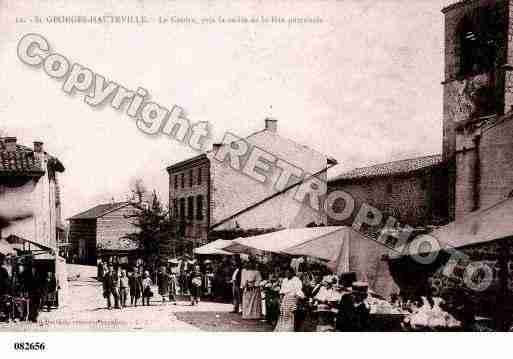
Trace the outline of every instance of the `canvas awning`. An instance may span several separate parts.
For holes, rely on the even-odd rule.
[[[41,243],[38,241],[32,240],[15,235],[11,235],[6,238],[7,242],[11,244],[12,245],[23,245],[24,243],[28,243],[33,245],[39,248],[39,250],[47,251],[51,253],[55,252],[55,249],[50,247],[45,244]],[[24,247],[20,247],[20,249],[25,249]]]
[[[227,251],[223,249],[232,243],[232,241],[231,240],[227,240],[219,239],[194,249],[194,253],[200,255],[233,255],[233,253]]]
[[[468,246],[486,243],[505,238],[513,237],[513,198],[508,198],[490,207],[473,212],[460,219],[434,230],[429,236],[436,239],[438,244],[432,247],[430,245],[422,246],[415,246],[415,249],[411,248],[406,248],[400,256],[429,253],[430,251],[448,248],[460,248]],[[432,242],[432,239],[426,239],[426,243]],[[395,258],[392,254],[390,258]]]
[[[388,264],[384,259],[389,249],[371,238],[365,237],[350,227],[340,226],[318,227],[286,229],[252,237],[234,239],[232,244],[224,248],[224,250],[250,254],[257,252],[269,252],[301,256],[308,256],[318,258],[328,262],[328,267],[334,272],[338,274],[349,272],[356,272],[358,280],[367,281],[371,289],[385,297],[398,289],[389,271]]]
[[[283,251],[287,249],[336,232],[345,227],[311,227],[309,228],[291,228],[255,236],[235,239],[230,245],[223,249],[235,253],[240,253],[253,254],[257,252],[285,253]]]

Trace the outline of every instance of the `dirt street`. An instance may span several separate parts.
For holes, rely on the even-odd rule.
[[[38,323],[22,322],[0,323],[0,331],[66,331],[70,330],[79,331],[125,331],[154,330],[177,331],[193,331],[200,330],[198,327],[177,319],[176,312],[197,312],[203,316],[207,313],[211,313],[210,317],[217,318],[219,314],[231,312],[232,308],[230,304],[207,302],[201,302],[195,306],[191,306],[189,301],[178,301],[175,305],[170,303],[162,304],[160,295],[156,294],[150,302],[151,306],[142,306],[108,310],[106,306],[106,302],[102,295],[101,283],[91,277],[93,272],[91,268],[79,269],[79,274],[76,267],[70,266],[69,275],[72,280],[69,282],[69,304],[61,308],[48,312],[44,311],[39,314]],[[153,293],[158,293],[155,287]]]

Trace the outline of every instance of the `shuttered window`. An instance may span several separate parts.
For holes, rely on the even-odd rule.
[[[203,220],[204,216],[203,215],[203,197],[204,196],[200,195],[196,197],[196,219],[199,220]]]
[[[188,197],[187,200],[187,219],[192,220],[194,217],[194,197]]]

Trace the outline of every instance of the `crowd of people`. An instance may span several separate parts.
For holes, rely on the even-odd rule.
[[[253,256],[244,261],[238,256],[200,261],[194,260],[184,260],[162,264],[154,274],[139,260],[132,268],[120,265],[110,259],[99,263],[98,276],[102,283],[103,296],[106,300],[107,308],[123,308],[129,305],[136,307],[140,299],[143,306],[150,306],[150,298],[154,297],[153,288],[157,287],[160,303],[172,302],[176,303],[177,295],[187,298],[193,306],[199,304],[202,299],[226,302],[233,301],[233,312],[241,315],[243,320],[256,320],[265,318],[278,331],[306,330],[307,319],[312,319],[311,304],[315,304],[315,330],[323,326],[327,316],[323,312],[332,312],[333,299],[328,295],[338,284],[338,278],[334,276],[322,265],[309,264],[305,262],[295,265],[290,265],[290,261],[258,261]],[[339,300],[339,317],[352,318],[343,322],[352,323],[350,327],[337,326],[338,330],[364,330],[369,312],[365,302],[367,285],[359,283],[345,283],[346,292],[343,300]]]
[[[162,303],[171,302],[176,303],[176,295],[178,294],[190,296],[191,305],[198,304],[203,292],[202,288],[205,282],[205,276],[200,269],[199,265],[180,266],[169,263],[161,265],[158,269],[156,273],[152,273],[150,269],[140,260],[132,267],[119,264],[111,258],[104,261],[99,261],[97,278],[102,282],[102,290],[108,309],[122,309],[129,305],[135,307],[139,304],[143,306],[150,306],[150,298],[154,297],[153,287],[156,286]]]
[[[199,304],[201,300],[233,302],[233,313],[240,314],[243,320],[257,320],[264,319],[277,331],[361,331],[380,330],[373,318],[371,308],[381,314],[410,315],[417,313],[420,307],[415,300],[408,300],[397,294],[387,301],[370,291],[366,282],[357,280],[355,272],[338,275],[332,274],[323,263],[310,262],[305,258],[301,260],[277,257],[264,260],[257,260],[253,256],[243,261],[238,255],[202,260],[186,259],[165,263],[153,272],[139,260],[133,267],[118,265],[114,261],[108,260],[99,264],[98,275],[103,284],[102,290],[108,308],[123,308],[129,305],[136,307],[141,299],[142,306],[149,306],[155,287],[159,295],[156,301],[162,303],[171,302],[176,304],[177,296],[190,302],[192,306]],[[401,328],[397,326],[385,328],[395,330]]]
[[[0,256],[0,320],[9,321],[28,320],[36,323],[40,312],[43,310],[49,311],[53,308],[58,307],[58,281],[53,271],[43,266],[38,266],[28,257],[22,259],[18,258],[12,261],[7,261],[5,257]]]
[[[259,319],[264,316],[268,323],[273,325],[275,331],[320,331],[331,326],[334,322],[338,323],[332,330],[347,331],[367,330],[369,323],[369,306],[366,300],[368,293],[368,286],[366,282],[345,281],[339,285],[339,277],[331,275],[325,267],[308,265],[298,268],[291,265],[275,265],[271,271],[266,271],[264,280],[258,264],[254,259],[251,258],[244,264],[237,260],[237,267],[234,271],[232,279],[233,291],[234,313],[241,313],[243,319]]]

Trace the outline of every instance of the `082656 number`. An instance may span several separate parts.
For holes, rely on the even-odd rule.
[[[41,351],[45,350],[45,343],[41,342],[15,342],[14,345],[14,350],[31,351]]]

